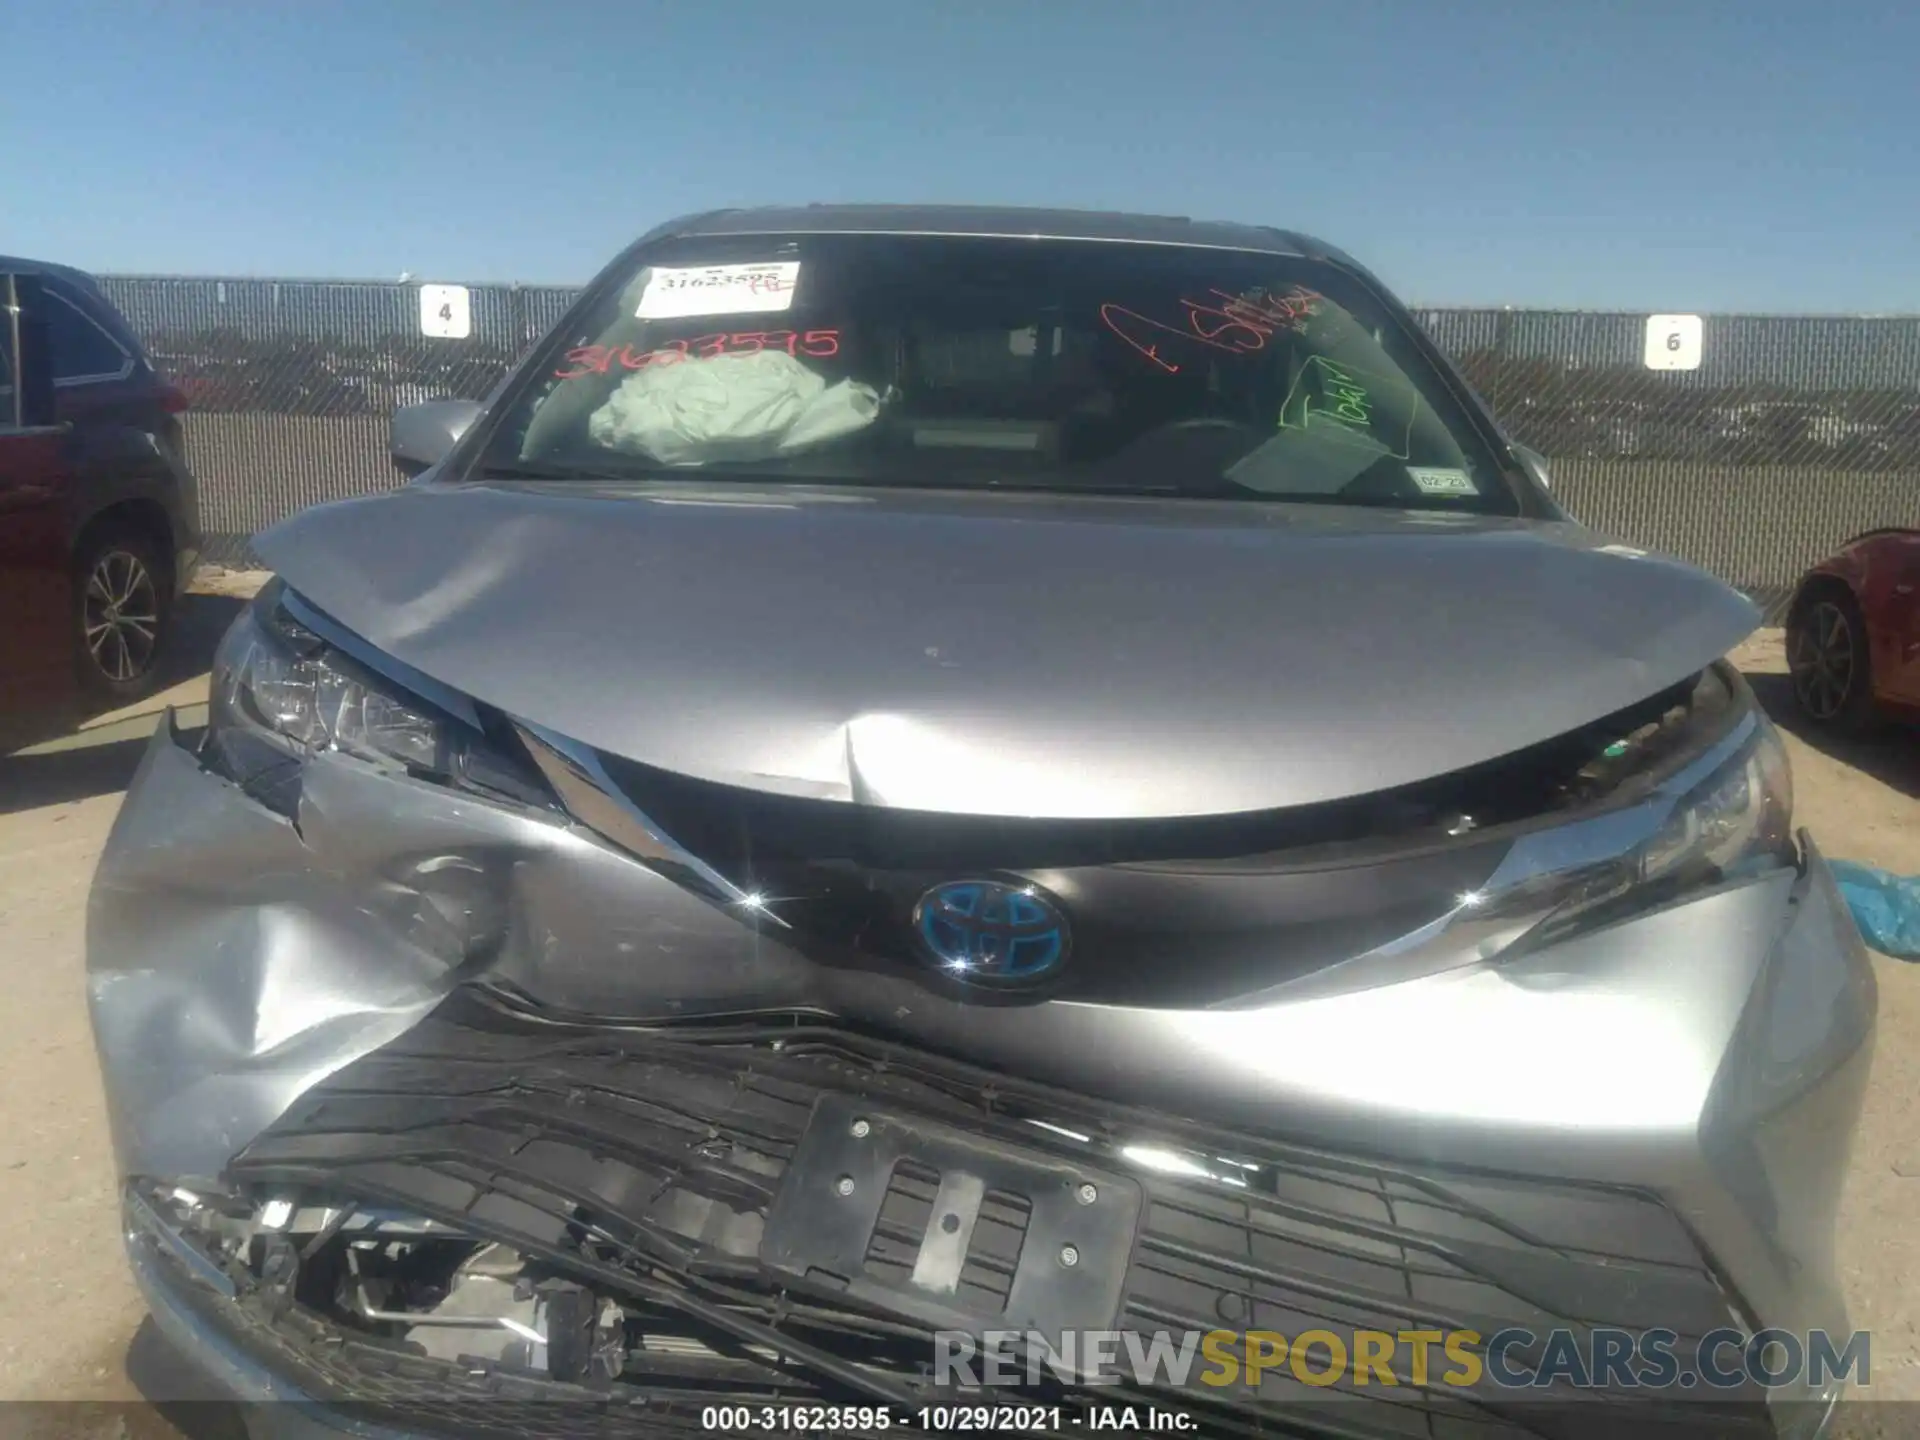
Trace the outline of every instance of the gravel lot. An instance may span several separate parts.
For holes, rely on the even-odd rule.
[[[150,1393],[169,1377],[154,1374],[146,1342],[134,1344],[143,1315],[121,1260],[108,1141],[83,1002],[82,959],[85,898],[92,870],[154,717],[146,713],[109,718],[0,764],[0,984],[8,998],[0,1048],[0,1212],[11,1221],[0,1247],[0,1399],[112,1402],[139,1398],[129,1365]],[[1920,968],[1881,961],[1881,1029],[1867,1110],[1854,1155],[1840,1243],[1855,1325],[1872,1330],[1875,1398],[1920,1401],[1920,1335],[1914,1323],[1920,1284],[1920,1023]],[[1901,733],[1842,751],[1791,735],[1799,815],[1830,855],[1920,873],[1920,737]],[[116,1436],[174,1433],[165,1420],[112,1404],[8,1410],[6,1432]],[[203,669],[213,641],[254,579],[212,575],[191,603],[188,655]],[[1779,636],[1763,632],[1739,656],[1770,709],[1787,719]],[[1908,1420],[1920,1407],[1866,1406],[1847,1419],[1846,1433],[1865,1436],[1920,1433]],[[204,682],[189,666],[165,698],[184,707],[204,700]]]

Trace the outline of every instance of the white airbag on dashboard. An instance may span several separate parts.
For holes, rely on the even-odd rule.
[[[850,380],[831,385],[794,357],[775,350],[651,365],[627,378],[589,419],[589,432],[597,444],[625,451],[639,451],[664,464],[696,465],[718,461],[753,461],[788,453],[861,430],[879,417],[879,397],[872,387]]]

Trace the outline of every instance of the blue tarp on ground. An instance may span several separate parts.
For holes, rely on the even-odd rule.
[[[1920,876],[1899,876],[1879,869],[1845,861],[1833,861],[1829,864],[1855,923],[1868,946],[1901,960],[1920,961]]]

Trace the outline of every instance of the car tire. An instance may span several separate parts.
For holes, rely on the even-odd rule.
[[[82,691],[92,699],[128,703],[148,693],[157,679],[171,620],[171,580],[164,558],[152,540],[138,530],[117,527],[88,538],[73,568],[73,634],[76,666]]]
[[[1850,592],[1836,587],[1822,587],[1800,597],[1789,617],[1785,636],[1790,682],[1798,711],[1813,724],[1837,733],[1858,734],[1871,729],[1877,722],[1868,635],[1862,612]]]

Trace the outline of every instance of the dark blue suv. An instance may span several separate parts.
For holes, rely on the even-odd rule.
[[[177,598],[191,578],[199,548],[196,488],[183,454],[182,393],[157,372],[128,326],[91,277],[67,267],[0,256],[0,615],[0,719],[72,701],[76,692],[93,701],[125,702],[154,684]]]

